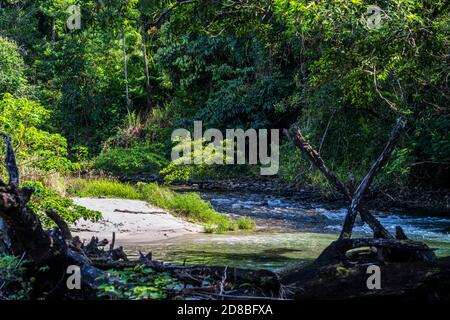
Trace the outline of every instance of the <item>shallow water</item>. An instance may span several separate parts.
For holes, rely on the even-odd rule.
[[[224,265],[253,268],[263,268],[275,270],[294,264],[305,262],[315,258],[330,242],[336,239],[336,235],[298,232],[291,233],[257,232],[252,234],[245,233],[216,235],[201,234],[170,239],[160,243],[137,245],[128,248],[128,252],[145,251],[152,251],[155,259],[180,264]]]
[[[255,233],[237,233],[221,235],[200,234],[167,240],[162,243],[139,245],[128,248],[130,252],[134,252],[138,249],[153,252],[154,258],[169,262],[192,264],[221,265],[270,269],[277,270],[292,264],[303,263],[315,258],[329,243],[337,238],[346,212],[346,208],[330,207],[322,204],[296,200],[291,198],[275,197],[261,194],[225,193],[211,193],[202,193],[202,197],[210,201],[217,210],[228,213],[234,217],[243,216],[249,216],[257,221],[258,229]],[[434,248],[439,256],[450,255],[450,217],[423,215],[419,212],[413,215],[398,211],[389,213],[379,212],[373,212],[388,230],[394,232],[397,225],[401,226],[410,238],[425,241]],[[371,236],[370,229],[358,220],[354,230],[355,235],[362,236]]]

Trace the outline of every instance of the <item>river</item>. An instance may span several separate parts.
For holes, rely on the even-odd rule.
[[[314,259],[329,243],[337,238],[347,209],[333,205],[317,203],[285,197],[277,197],[263,194],[235,192],[209,192],[201,194],[203,198],[211,202],[218,211],[228,213],[234,217],[247,216],[256,220],[258,227],[255,232],[240,232],[224,234],[197,234],[129,248],[130,254],[138,250],[152,251],[155,259],[181,264],[223,265],[278,270],[294,264],[298,265]],[[400,225],[411,239],[424,241],[435,249],[438,256],[450,256],[450,217],[438,214],[431,215],[420,211],[412,213],[399,210],[388,212],[374,212],[374,214],[388,230],[394,232],[396,226]],[[369,227],[357,219],[354,231],[355,236],[367,237],[371,236]]]

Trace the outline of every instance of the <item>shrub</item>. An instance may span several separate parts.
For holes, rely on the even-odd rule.
[[[32,171],[36,169],[45,172],[55,171],[64,172],[70,172],[72,165],[71,161],[67,157],[67,142],[65,138],[58,134],[53,134],[41,129],[48,121],[50,117],[49,111],[36,102],[25,98],[16,98],[9,94],[4,94],[0,102],[0,130],[11,135],[14,149],[19,163],[19,167]]]
[[[26,267],[27,260],[22,260],[18,257],[9,255],[4,255],[0,253],[0,294],[3,299],[14,300],[30,299],[29,295],[32,289],[32,284],[33,278],[29,281],[25,279]]]
[[[20,54],[16,43],[3,37],[0,37],[0,94],[8,92],[13,93],[20,92],[23,88],[26,82],[24,75],[24,62]]]
[[[239,217],[236,221],[236,223],[239,229],[244,230],[253,230],[256,228],[256,224],[255,221],[247,217]]]
[[[159,172],[164,176],[164,182],[168,184],[178,181],[187,181],[190,179],[197,179],[201,180],[210,179],[230,179],[234,177],[250,176],[254,176],[256,167],[254,165],[244,164],[237,166],[232,166],[224,165],[227,163],[228,151],[232,148],[233,154],[238,155],[233,142],[226,139],[222,141],[219,148],[213,143],[200,139],[191,141],[190,139],[180,138],[177,143],[173,148],[173,151],[183,154],[177,159],[172,161],[163,169]],[[201,159],[198,164],[194,159]],[[188,150],[192,151],[184,153]]]
[[[42,223],[47,226],[52,226],[54,225],[53,221],[46,216],[45,211],[52,210],[56,212],[68,223],[74,223],[79,220],[82,219],[93,221],[98,221],[101,217],[101,212],[90,210],[84,207],[74,204],[73,200],[67,197],[62,197],[56,192],[49,189],[40,182],[24,182],[22,186],[34,187],[34,193],[29,204],[30,208],[38,215]]]
[[[143,144],[145,145],[138,145],[128,148],[116,148],[104,150],[94,161],[94,168],[100,170],[116,175],[128,175],[145,172],[146,173],[157,173],[168,163],[164,157],[157,153],[157,146]]]

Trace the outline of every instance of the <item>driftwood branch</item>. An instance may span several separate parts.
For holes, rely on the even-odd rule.
[[[315,167],[321,171],[332,187],[333,187],[347,199],[350,203],[352,200],[352,195],[350,189],[341,182],[335,173],[328,168],[318,152],[307,142],[300,129],[296,129],[295,137],[292,137],[287,129],[284,130],[284,134],[299,148],[301,149],[308,159]],[[362,218],[369,226],[373,230],[375,237],[388,238],[394,238],[382,225],[368,210],[361,206],[357,208],[360,213]]]
[[[12,186],[16,186],[16,188],[19,184],[19,172],[15,156],[11,142],[11,137],[3,132],[1,130],[0,132],[0,136],[3,136],[5,141],[6,147],[6,160],[5,158],[6,167],[9,177],[9,185]]]
[[[71,232],[67,224],[56,212],[52,210],[48,210],[47,212],[46,210],[46,215],[58,226],[64,239],[70,241],[73,239]]]
[[[396,144],[402,132],[405,127],[405,122],[401,119],[399,119],[396,124],[392,131],[389,139],[382,152],[358,187],[354,194],[352,198],[351,204],[346,215],[344,223],[340,237],[342,239],[351,237],[352,231],[356,217],[358,212],[358,208],[363,197],[373,180],[375,176],[381,169],[388,160],[395,147]]]

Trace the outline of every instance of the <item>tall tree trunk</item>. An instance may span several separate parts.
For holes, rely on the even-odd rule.
[[[123,55],[124,71],[125,87],[126,101],[127,107],[130,105],[129,92],[128,76],[127,63],[126,43],[126,38],[124,29],[122,29],[122,49]]]
[[[56,22],[54,17],[52,17],[51,28],[51,38],[52,42],[55,42],[56,40]]]
[[[142,46],[143,60],[144,64],[145,82],[146,99],[147,103],[147,107],[148,111],[151,111],[152,107],[151,95],[151,91],[150,78],[148,62],[147,45],[147,40],[146,23],[144,18],[143,17],[141,24],[141,30]]]

